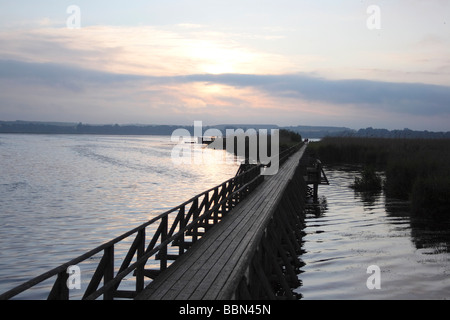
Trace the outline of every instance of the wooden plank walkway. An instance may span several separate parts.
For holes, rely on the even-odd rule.
[[[184,254],[179,257],[169,268],[165,270],[138,295],[135,299],[144,300],[215,300],[232,299],[241,278],[248,266],[266,228],[299,164],[306,148],[304,145],[300,150],[291,156],[279,169],[278,173],[273,176],[266,176],[263,183],[243,201],[236,206],[222,221],[209,231]]]

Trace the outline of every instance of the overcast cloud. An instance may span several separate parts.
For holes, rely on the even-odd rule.
[[[67,8],[73,2],[48,0],[37,3],[0,1],[0,120],[45,120],[78,122],[191,124],[195,119],[209,123],[272,123],[280,125],[335,125],[359,128],[368,126],[449,131],[450,108],[450,1],[405,1],[370,3],[363,1],[325,1],[318,3],[285,0],[278,2],[232,1],[130,1],[126,3],[107,1],[90,2],[81,0],[76,4],[80,9],[80,28],[73,30],[66,28]],[[367,25],[369,4],[380,7],[380,27],[370,30]]]

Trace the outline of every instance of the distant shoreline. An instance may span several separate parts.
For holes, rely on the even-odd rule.
[[[110,124],[99,124],[93,125],[80,123],[24,121],[18,120],[16,121],[0,121],[0,133],[33,134],[86,134],[109,135],[158,135],[162,136],[171,135],[177,129],[187,129],[192,135],[194,132],[194,126],[172,125],[144,125],[132,124],[128,125]],[[420,131],[407,129],[395,130],[368,128],[356,130],[344,127],[322,126],[279,126],[271,124],[264,125],[238,124],[221,124],[223,125],[205,126],[203,129],[216,128],[224,132],[228,129],[241,129],[246,130],[250,128],[259,129],[285,129],[300,134],[303,138],[314,139],[318,139],[330,136],[352,137],[375,138],[399,138],[444,139],[450,139],[450,131],[444,132]]]

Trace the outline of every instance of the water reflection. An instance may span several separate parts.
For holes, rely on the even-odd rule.
[[[355,199],[361,202],[366,213],[372,213],[376,211],[378,204],[384,203],[387,216],[399,218],[403,221],[408,221],[411,231],[411,240],[417,249],[431,248],[436,252],[450,252],[450,218],[444,216],[434,217],[424,217],[411,214],[410,205],[408,201],[386,197],[383,191],[366,191],[362,192],[354,191]],[[398,219],[390,219],[390,223],[398,223]]]
[[[420,218],[410,214],[409,202],[386,197],[383,191],[374,193],[366,192],[357,192],[349,187],[359,173],[359,167],[330,167],[324,168],[330,181],[330,186],[319,186],[319,203],[308,204],[306,211],[303,244],[304,253],[301,257],[305,264],[299,277],[304,285],[295,290],[306,299],[450,299],[450,263],[450,219],[438,219]],[[366,269],[371,265],[380,266],[382,281],[381,290],[369,290],[366,285],[367,277]]]
[[[316,218],[323,217],[328,209],[327,200],[328,199],[324,196],[319,196],[317,202],[312,201],[312,199],[308,199],[308,201],[306,204],[305,210],[305,214],[308,216],[312,216]]]
[[[370,213],[374,211],[374,209],[375,205],[381,201],[382,193],[381,191],[374,191],[376,192],[370,191],[365,191],[361,192],[357,191],[354,191],[355,195],[355,199],[361,201],[365,212]]]
[[[446,252],[450,252],[450,219],[441,217],[440,219],[413,217],[412,216],[411,221],[412,232],[411,230],[411,237],[414,244],[417,249],[431,249],[431,251],[427,251],[427,254],[430,254]]]
[[[408,220],[411,232],[411,240],[416,249],[432,249],[426,253],[428,254],[450,252],[450,218],[445,216],[431,216],[429,217],[417,216],[411,213],[409,202],[396,199],[388,198],[385,205],[386,212],[388,216]]]
[[[2,251],[0,259],[0,292],[3,292],[52,268],[68,261],[134,228],[153,217],[234,176],[239,165],[234,158],[227,161],[225,151],[205,150],[199,145],[194,145],[196,153],[204,153],[203,158],[223,159],[223,161],[206,161],[200,164],[191,163],[175,165],[170,155],[174,145],[169,136],[107,136],[85,135],[0,135],[2,142],[0,149],[0,245]],[[127,248],[118,247],[115,256],[119,259]]]

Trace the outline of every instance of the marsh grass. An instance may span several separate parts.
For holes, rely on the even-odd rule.
[[[310,143],[310,147],[319,157],[322,161],[328,164],[357,164],[365,166],[371,166],[379,170],[385,171],[386,178],[384,187],[387,196],[411,200],[412,212],[419,214],[445,214],[450,215],[450,140],[408,139],[364,138],[332,137],[327,137],[318,142]]]
[[[356,190],[361,192],[368,191],[372,192],[381,190],[383,185],[381,177],[376,173],[375,169],[371,166],[366,166],[363,170],[360,177],[355,177],[354,183],[350,187]]]

